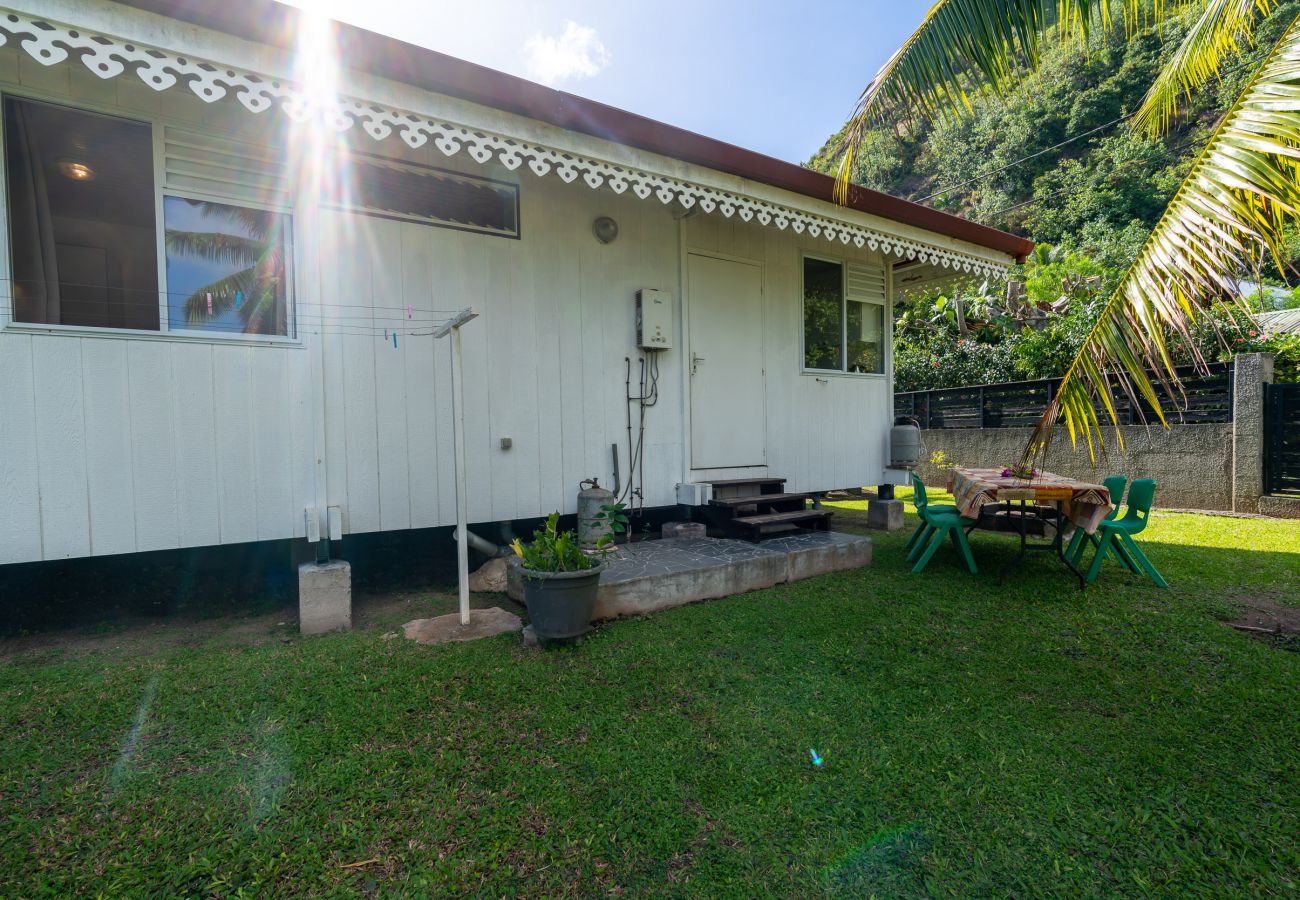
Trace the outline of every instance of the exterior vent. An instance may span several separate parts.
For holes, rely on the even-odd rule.
[[[293,200],[286,160],[271,149],[165,125],[163,133],[164,189],[195,192],[271,206],[290,206]]]
[[[358,153],[345,156],[344,183],[327,186],[323,200],[328,205],[367,215],[511,238],[519,238],[519,187],[512,183]]]
[[[884,267],[851,263],[847,267],[846,282],[846,296],[848,300],[884,304],[886,300],[886,275]]]

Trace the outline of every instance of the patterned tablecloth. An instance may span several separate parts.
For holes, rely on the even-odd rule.
[[[951,469],[948,486],[960,514],[977,520],[984,505],[1024,500],[1035,504],[1060,503],[1063,516],[1088,534],[1092,534],[1112,508],[1107,487],[1044,472],[1032,479],[1003,477],[1000,469],[958,468]]]

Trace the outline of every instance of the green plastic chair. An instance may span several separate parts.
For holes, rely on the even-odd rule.
[[[1085,539],[1095,548],[1100,548],[1100,539],[1096,534],[1088,535],[1080,528],[1076,528],[1065,553],[1065,558],[1077,568],[1086,548]],[[1112,508],[1105,518],[1106,522],[1117,518],[1128,480],[1126,475],[1112,475],[1104,479],[1103,484],[1107,489],[1112,503]],[[1136,574],[1142,573],[1128,556],[1121,544],[1115,543],[1108,550],[1108,555],[1113,556],[1118,562]]]
[[[1135,479],[1129,489],[1125,517],[1104,520],[1099,526],[1100,539],[1097,551],[1085,577],[1088,583],[1095,581],[1108,549],[1113,546],[1124,551],[1130,561],[1139,565],[1158,587],[1167,588],[1168,583],[1141,550],[1132,537],[1145,529],[1152,506],[1157,482],[1152,479]]]
[[[915,575],[923,571],[947,535],[962,557],[971,573],[978,574],[978,570],[966,536],[966,528],[975,524],[975,520],[963,517],[955,513],[930,513],[927,522],[927,535],[918,542],[909,556],[909,561],[920,554],[912,570]]]
[[[912,572],[917,575],[924,570],[947,535],[964,560],[971,574],[979,574],[966,536],[965,529],[975,524],[975,520],[960,516],[951,504],[929,504],[924,485],[913,472],[914,501],[922,521],[909,543],[908,562],[915,562]]]
[[[904,548],[909,552],[909,561],[912,557],[911,552],[927,530],[927,515],[956,513],[956,507],[950,504],[929,504],[925,485],[914,471],[911,475],[914,489],[914,506],[921,521]]]

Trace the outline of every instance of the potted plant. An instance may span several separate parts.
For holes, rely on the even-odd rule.
[[[544,527],[534,533],[533,540],[526,545],[517,538],[511,546],[519,560],[526,605],[534,632],[542,640],[557,640],[573,638],[588,632],[597,597],[598,582],[605,563],[581,551],[573,531],[558,531],[559,512],[549,515]],[[610,542],[606,535],[596,547],[600,551]]]

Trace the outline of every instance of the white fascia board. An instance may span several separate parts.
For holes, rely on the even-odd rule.
[[[391,80],[343,68],[339,73],[339,95],[360,99],[386,109],[399,110],[579,157],[579,162],[591,160],[704,189],[702,207],[711,212],[714,192],[801,213],[819,220],[844,224],[905,242],[904,246],[884,246],[882,251],[905,257],[932,248],[975,263],[978,268],[1001,269],[1014,263],[1014,258],[989,248],[684,161],[566,129],[534,119]],[[293,54],[272,47],[103,0],[45,0],[41,3],[12,1],[4,5],[15,11],[207,61],[293,84]],[[821,229],[799,222],[795,232],[801,233],[806,226],[815,237]],[[842,239],[828,238],[827,245],[850,241],[847,232]],[[949,257],[942,264],[960,274]],[[747,222],[754,216],[751,208],[741,214]],[[854,234],[853,239],[861,248],[863,236]]]

